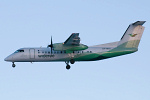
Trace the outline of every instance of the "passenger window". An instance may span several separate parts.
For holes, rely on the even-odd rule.
[[[38,52],[39,53],[40,53],[39,49]]]

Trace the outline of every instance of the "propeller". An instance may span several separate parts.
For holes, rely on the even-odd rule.
[[[52,39],[52,35],[51,37],[51,44],[47,46],[47,48],[51,47],[51,53],[52,55],[53,44]]]

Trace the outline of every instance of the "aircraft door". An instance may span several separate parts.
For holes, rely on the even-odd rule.
[[[34,59],[35,57],[35,49],[29,49],[29,53],[30,59]]]

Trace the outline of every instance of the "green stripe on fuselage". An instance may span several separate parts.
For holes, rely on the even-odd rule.
[[[101,60],[114,57],[123,55],[133,53],[137,51],[138,49],[138,45],[140,41],[141,40],[132,40],[134,41],[129,41],[120,45],[113,49],[109,51],[105,52],[101,52],[89,54],[87,53],[83,55],[80,57],[75,58],[74,60],[77,61],[90,61]]]

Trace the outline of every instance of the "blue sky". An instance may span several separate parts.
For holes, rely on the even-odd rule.
[[[26,0],[22,1],[18,0],[0,0],[0,42],[1,46],[0,53],[1,51],[0,62],[1,63],[0,70],[0,99],[3,100],[51,100],[115,100],[150,100],[150,78],[149,50],[150,46],[149,42],[150,32],[149,24],[150,20],[150,13],[149,0],[128,0],[124,1],[116,0],[77,0],[73,1],[69,0]],[[139,51],[135,53],[105,60],[94,62],[76,62],[69,71],[65,69],[66,64],[62,62],[58,63],[16,63],[16,68],[12,68],[10,63],[4,61],[4,58],[18,49],[24,47],[46,47],[50,41],[51,36],[53,36],[53,42],[63,42],[69,37],[72,32],[80,32],[81,43],[88,45],[102,44],[117,41],[119,40],[130,23],[132,23],[139,20],[148,21],[143,25],[146,27],[141,41],[139,47]]]

